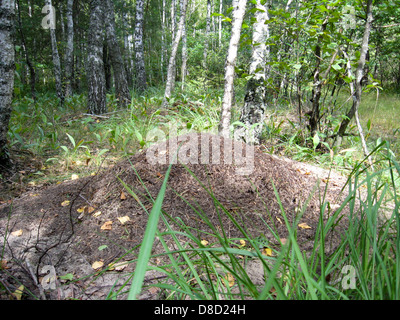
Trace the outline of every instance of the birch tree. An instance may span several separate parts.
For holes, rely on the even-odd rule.
[[[7,147],[7,137],[8,127],[12,109],[11,110],[11,105],[14,86],[15,55],[14,50],[14,29],[15,7],[15,0],[2,0],[0,3],[0,47],[2,52],[0,56],[0,172],[5,168],[9,168],[11,164]]]
[[[74,0],[68,0],[67,3],[66,15],[67,19],[67,42],[64,61],[65,61],[65,69],[64,67],[65,75],[65,97],[71,96],[72,92],[72,86],[73,66],[74,36],[74,31],[73,10]]]
[[[353,100],[352,106],[342,121],[340,126],[338,132],[335,143],[338,146],[340,146],[348,125],[353,117],[356,116],[356,122],[362,142],[363,149],[365,155],[368,155],[368,151],[362,132],[362,128],[358,118],[358,109],[360,105],[361,101],[362,87],[362,80],[364,76],[367,53],[369,49],[369,39],[372,26],[373,19],[372,8],[372,0],[368,0],[366,8],[366,20],[364,32],[360,50],[360,55],[355,73],[355,77],[354,82],[350,83],[350,87]],[[351,66],[348,62],[347,67],[349,75],[351,75]],[[347,56],[345,52],[344,51],[344,55]],[[371,159],[370,161],[371,165],[372,165]]]
[[[103,58],[103,42],[104,38],[103,33],[104,27],[104,17],[102,0],[90,0],[90,19],[88,37],[87,77],[88,85],[88,112],[92,114],[101,114],[106,112],[106,93],[105,78]]]
[[[179,43],[181,39],[183,27],[185,23],[186,18],[187,0],[181,0],[181,14],[178,26],[178,29],[176,33],[175,38],[173,42],[169,62],[167,76],[166,86],[162,105],[165,107],[167,106],[168,100],[170,98],[173,88],[175,74],[174,69],[175,71],[175,64],[176,56],[178,49]]]
[[[103,2],[105,7],[104,9],[106,25],[106,39],[109,57],[111,65],[113,70],[115,89],[115,93],[120,105],[124,106],[130,103],[130,93],[128,85],[127,75],[121,50],[116,36],[115,15],[114,5],[112,0],[107,0]]]
[[[231,110],[233,101],[234,85],[235,67],[237,56],[238,46],[240,38],[241,28],[245,11],[247,0],[233,0],[233,13],[231,37],[227,56],[226,61],[226,65],[224,87],[224,94],[222,104],[221,114],[219,126],[219,133],[221,136],[228,137],[230,136],[230,132]]]
[[[264,23],[269,19],[267,4],[261,4],[261,0],[257,0],[255,16],[256,21],[253,25],[253,30],[252,41],[253,45],[249,73],[252,77],[247,84],[247,88],[243,106],[241,110],[240,121],[244,126],[238,128],[235,132],[235,138],[244,140],[245,142],[253,144],[259,144],[267,107],[265,82],[268,71],[266,67],[266,62],[269,58],[270,51],[269,46],[265,44],[269,36],[269,25]]]
[[[146,74],[144,54],[143,35],[143,28],[144,14],[143,10],[144,4],[144,0],[136,0],[136,11],[135,34],[134,38],[135,44],[136,69],[136,89],[140,94],[147,88],[146,81]]]
[[[206,27],[205,38],[203,56],[203,66],[206,70],[207,66],[207,60],[208,52],[209,40],[211,25],[211,0],[207,0],[207,8]]]
[[[62,84],[62,74],[60,58],[57,45],[57,40],[55,30],[55,25],[50,25],[49,29],[50,33],[52,52],[53,69],[55,80],[56,89],[57,95],[60,101],[60,104],[63,105],[64,101],[64,94]],[[49,16],[49,19],[55,19],[56,14],[51,0],[45,0],[45,4],[47,7],[47,12]]]

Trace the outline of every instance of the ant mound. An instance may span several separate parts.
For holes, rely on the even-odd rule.
[[[43,265],[54,265],[58,274],[72,273],[77,277],[93,273],[93,263],[99,261],[105,266],[118,259],[127,260],[136,258],[147,225],[148,217],[171,164],[171,168],[162,207],[163,215],[157,228],[165,241],[162,247],[159,236],[154,240],[154,254],[166,253],[165,244],[172,251],[177,249],[171,234],[183,244],[195,239],[205,240],[211,245],[223,240],[233,243],[250,238],[266,246],[280,246],[280,240],[288,237],[288,229],[285,220],[296,230],[297,241],[302,250],[310,250],[314,245],[314,237],[320,220],[321,192],[325,195],[324,201],[331,203],[325,213],[333,215],[336,201],[341,199],[340,190],[345,181],[340,177],[325,190],[326,184],[320,178],[326,182],[327,172],[267,154],[252,146],[211,134],[193,133],[157,143],[129,158],[93,176],[49,187],[34,197],[24,196],[15,200],[12,207],[4,205],[0,208],[0,236],[6,240],[6,259],[18,261],[29,261],[39,275]],[[342,230],[340,224],[336,225],[326,236],[326,251],[333,250],[338,243]],[[134,270],[133,263],[125,270]],[[108,284],[114,285],[115,277]],[[13,231],[23,231],[18,235]]]

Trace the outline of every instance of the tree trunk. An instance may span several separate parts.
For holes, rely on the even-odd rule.
[[[136,0],[136,11],[135,34],[135,46],[136,68],[136,90],[140,93],[144,92],[147,87],[146,81],[146,74],[144,54],[143,33],[144,11],[143,13],[144,4],[144,0]]]
[[[74,45],[74,31],[73,10],[74,0],[68,0],[67,3],[66,15],[67,19],[67,43],[66,47],[64,61],[65,59],[65,69],[64,67],[65,75],[65,92],[64,94],[66,98],[72,95],[73,66],[74,56],[73,57]]]
[[[220,16],[218,18],[218,42],[220,48],[222,45],[222,16]],[[219,13],[220,15],[222,14],[223,4],[223,0],[219,0]]]
[[[185,81],[187,73],[187,62],[188,58],[187,49],[187,41],[186,26],[186,22],[183,26],[182,35],[182,57],[181,76],[181,86],[182,92],[184,89]]]
[[[362,82],[366,57],[368,51],[369,45],[369,38],[373,20],[372,9],[372,0],[368,0],[367,5],[367,17],[364,31],[363,38],[360,51],[360,56],[355,74],[354,86],[353,99],[353,103],[351,108],[346,115],[346,118],[343,119],[339,128],[335,143],[336,146],[340,146],[348,125],[353,117],[357,114],[359,105],[361,101],[362,87]]]
[[[58,50],[57,46],[57,42],[55,30],[55,26],[49,28],[50,32],[51,43],[52,51],[53,69],[55,80],[56,89],[57,95],[60,101],[60,105],[63,106],[64,102],[64,95],[62,83],[62,77],[61,64]],[[45,4],[49,6],[50,14],[51,16],[56,14],[54,9],[54,12],[52,12],[54,7],[52,5],[52,1],[50,0],[45,0]]]
[[[161,61],[160,65],[161,73],[161,79],[163,83],[164,81],[164,67],[166,52],[165,40],[166,36],[165,25],[166,14],[165,10],[166,6],[166,0],[162,0],[162,8],[161,25],[162,29],[161,34]]]
[[[250,144],[259,144],[267,107],[266,102],[267,97],[266,95],[265,80],[267,71],[265,66],[267,58],[269,60],[269,47],[265,43],[269,37],[269,25],[264,23],[269,19],[267,4],[264,5],[258,0],[256,7],[258,10],[255,14],[256,21],[253,25],[254,30],[252,39],[253,45],[251,61],[249,71],[253,78],[248,81],[246,94],[243,107],[241,111],[240,122],[245,126],[238,128],[235,132],[235,139],[241,139]]]
[[[219,127],[219,135],[230,138],[230,133],[231,110],[232,106],[234,89],[233,84],[234,83],[235,67],[237,55],[238,46],[240,38],[241,28],[245,11],[247,0],[234,0],[233,3],[234,12],[233,10],[232,30],[228,53],[226,61],[225,80],[224,91],[224,95],[222,103],[221,116]]]
[[[12,109],[11,105],[14,86],[15,55],[14,48],[14,29],[15,7],[15,0],[2,0],[0,3],[0,47],[2,52],[0,56],[0,173],[5,169],[10,169],[11,163],[7,147],[7,139],[8,127]]]
[[[176,56],[178,49],[179,43],[181,39],[183,27],[185,23],[186,17],[187,0],[181,0],[181,14],[178,27],[172,47],[169,61],[166,86],[163,103],[162,102],[163,107],[166,107],[172,91],[173,91],[173,87],[175,74],[174,69],[175,71],[175,62]]]
[[[314,79],[313,85],[314,87],[312,93],[312,108],[310,117],[309,122],[309,126],[312,138],[318,130],[320,118],[320,100],[322,89],[322,82],[320,78],[320,66],[322,59],[322,54],[320,44],[322,40],[322,36],[323,35],[319,36],[315,51],[316,62],[316,66],[314,71],[314,75],[313,79]],[[328,16],[324,21],[321,28],[321,35],[325,32],[328,22]]]
[[[30,74],[30,79],[31,95],[33,100],[36,101],[36,73],[32,63],[30,57],[26,44],[26,42],[22,27],[21,16],[21,9],[19,0],[17,0],[18,14],[18,27],[21,38],[22,46],[25,56],[26,63],[28,67]]]
[[[93,114],[99,114],[106,113],[107,109],[106,104],[106,94],[105,77],[103,59],[103,35],[104,17],[102,0],[90,0],[90,20],[88,36],[88,57],[87,70],[88,92],[88,113]]]
[[[104,3],[104,10],[106,25],[106,40],[108,48],[108,54],[113,71],[116,98],[118,99],[120,106],[125,106],[130,103],[130,93],[128,85],[127,75],[121,51],[119,44],[117,40],[115,22],[115,14],[114,5],[112,0],[105,0]]]
[[[123,14],[123,18],[124,42],[124,49],[126,72],[127,77],[128,87],[132,87],[133,85],[133,74],[132,45],[132,37],[128,32],[128,20],[130,20],[130,16],[127,11]],[[124,7],[128,4],[124,3]],[[126,6],[124,10],[127,10]]]
[[[208,51],[209,41],[211,22],[211,0],[207,0],[207,10],[206,27],[205,38],[203,56],[203,65],[204,69],[207,69],[207,61]]]

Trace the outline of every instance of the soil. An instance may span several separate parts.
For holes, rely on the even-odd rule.
[[[105,299],[110,291],[126,291],[136,264],[131,262],[122,270],[104,271],[109,263],[119,261],[133,261],[137,256],[153,203],[159,192],[169,165],[177,149],[176,140],[169,140],[154,145],[125,160],[92,176],[55,185],[25,193],[11,203],[0,204],[0,236],[3,249],[2,258],[7,263],[0,272],[1,284],[12,293],[22,284],[37,297],[43,299]],[[281,209],[274,191],[275,187],[289,222],[293,223],[306,204],[305,210],[299,221],[309,227],[297,229],[298,243],[306,253],[313,248],[315,231],[319,220],[320,195],[324,193],[328,177],[329,181],[326,196],[332,214],[343,196],[341,190],[347,180],[338,174],[305,164],[267,154],[255,147],[253,158],[250,149],[246,149],[244,144],[209,134],[190,134],[177,138],[183,143],[178,162],[172,165],[163,205],[164,217],[175,231],[191,231],[198,239],[207,241],[211,244],[218,243],[218,236],[229,238],[234,243],[245,238],[240,228],[254,239],[260,239],[272,247],[280,246],[278,239],[272,234],[271,229],[283,240],[288,235]],[[54,266],[57,276],[72,274],[75,281],[57,278],[57,290],[43,290],[40,285],[46,277],[43,266]],[[339,225],[326,236],[326,250],[328,254],[337,247],[343,228]],[[139,299],[163,299],[162,291],[147,287]],[[153,271],[146,273],[145,285],[156,282],[166,275]],[[263,282],[263,270],[249,269],[249,274],[258,284]],[[153,247],[153,254],[162,254],[166,251],[157,237]],[[158,266],[169,262],[165,254],[151,259]],[[174,242],[165,235],[170,250],[176,249]],[[182,234],[178,236],[182,244],[192,242]],[[164,222],[160,221],[158,228],[160,232],[168,230]],[[95,271],[92,263],[103,262],[103,267]],[[129,221],[122,223],[118,218],[129,217]],[[245,156],[250,162],[240,161],[240,155]],[[233,223],[229,216],[233,216],[238,223]],[[8,299],[10,295],[4,294],[1,298]],[[229,159],[229,154],[234,154],[233,161]],[[117,297],[122,299],[127,296],[122,294]],[[24,295],[28,300],[32,295]],[[165,158],[165,163],[159,163]]]

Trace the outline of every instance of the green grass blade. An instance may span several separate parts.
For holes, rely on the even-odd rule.
[[[172,165],[171,163],[167,171],[161,188],[150,214],[146,228],[141,248],[140,249],[138,261],[136,267],[134,276],[127,300],[136,300],[138,295],[141,291],[145,275],[147,268],[148,262],[150,258],[153,244],[157,230],[158,223],[161,213],[162,204],[164,199],[165,194],[167,185],[167,181],[169,176]]]

